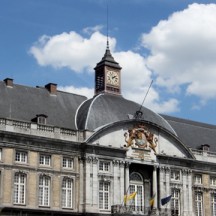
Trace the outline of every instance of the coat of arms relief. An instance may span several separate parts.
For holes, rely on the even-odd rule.
[[[124,134],[126,145],[124,145],[126,148],[131,147],[142,148],[146,149],[150,148],[155,154],[156,156],[156,148],[158,144],[158,138],[151,132],[149,130],[146,126],[142,124],[138,124],[131,129],[128,129],[128,131],[124,133]]]

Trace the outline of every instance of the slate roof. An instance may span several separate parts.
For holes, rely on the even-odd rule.
[[[47,125],[49,125],[76,130],[76,129],[93,131],[106,124],[123,120],[126,120],[134,115],[136,111],[140,109],[140,105],[132,101],[130,101],[118,95],[106,94],[100,94],[88,100],[86,97],[70,93],[60,91],[56,91],[56,95],[51,95],[49,91],[44,87],[30,87],[21,85],[13,84],[13,87],[7,87],[4,81],[0,81],[0,118],[9,118],[29,122],[39,114],[47,115]],[[178,138],[187,146],[194,149],[200,149],[203,144],[208,144],[210,147],[210,151],[216,152],[216,143],[215,139],[216,135],[216,125],[212,125],[174,117],[165,115],[159,115],[144,107],[141,110],[143,113],[142,119],[153,123],[154,124],[167,130],[173,134],[177,134]]]
[[[39,114],[47,115],[47,125],[49,125],[71,129],[73,130],[76,129],[75,122],[75,117],[76,111],[78,107],[86,98],[86,97],[61,91],[57,91],[56,95],[51,95],[47,89],[43,87],[29,87],[21,85],[13,84],[13,87],[7,87],[4,81],[0,81],[0,118],[8,118],[25,121],[29,121],[29,122]]]
[[[121,67],[120,67],[118,62],[115,61],[110,51],[108,41],[107,42],[107,47],[104,55],[100,62],[98,63],[97,64],[95,68],[95,69],[97,68],[105,65],[108,66],[118,69],[121,69]]]
[[[136,111],[140,109],[140,105],[132,101],[126,99],[121,96],[117,95],[107,94],[99,94],[93,98],[86,101],[81,105],[77,113],[77,125],[78,129],[83,130],[88,130],[93,131],[100,127],[109,123],[116,122],[129,119],[129,115],[133,116]],[[164,118],[148,109],[143,106],[141,110],[143,113],[142,120],[148,121],[153,123],[160,127],[164,128],[169,131],[173,134],[175,134],[175,132],[170,125]]]
[[[216,135],[216,125],[212,125],[194,121],[183,119],[165,115],[162,115],[170,124],[173,127],[177,134],[180,140],[186,145],[191,148],[196,149],[200,149],[201,145],[208,144],[210,147],[210,151],[216,152],[216,143],[215,139]]]

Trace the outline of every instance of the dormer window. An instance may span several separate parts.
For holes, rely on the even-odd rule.
[[[32,119],[32,122],[36,122],[38,124],[46,125],[47,123],[47,118],[48,116],[44,114],[40,114],[36,115],[36,117]]]
[[[46,117],[41,115],[42,116],[37,116],[37,123],[40,124],[44,124],[45,126],[46,122]]]
[[[207,144],[203,144],[202,146],[201,144],[201,149],[204,151],[209,151],[210,146]]]

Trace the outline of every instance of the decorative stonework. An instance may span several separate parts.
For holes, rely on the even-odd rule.
[[[129,162],[125,162],[125,168],[129,168],[130,164]]]
[[[92,157],[86,157],[85,160],[87,163],[91,163],[92,161]]]
[[[124,161],[119,161],[119,166],[120,168],[124,168],[125,167],[125,162]],[[128,168],[129,168],[129,165],[128,165]],[[129,163],[128,164],[129,164]]]
[[[94,157],[92,159],[93,164],[97,164],[98,162],[98,158]]]
[[[161,173],[165,173],[165,171],[166,167],[162,166],[160,167],[159,168]]]
[[[158,138],[151,132],[150,131],[146,125],[142,124],[136,124],[132,129],[128,129],[128,131],[124,133],[124,134],[126,145],[123,145],[127,148],[129,147],[138,148],[142,148],[146,149],[150,148],[156,155],[156,148],[158,144]]]
[[[165,173],[169,174],[171,171],[170,167],[164,167],[165,171]]]
[[[119,166],[120,161],[117,160],[113,160],[113,166],[116,166],[114,167]]]

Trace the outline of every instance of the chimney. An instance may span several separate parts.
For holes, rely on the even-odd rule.
[[[4,79],[4,81],[7,87],[13,87],[13,79],[9,78],[5,78],[7,79]]]
[[[51,94],[56,95],[57,91],[57,84],[51,83],[47,83],[49,84],[45,85],[45,87],[50,93]]]

